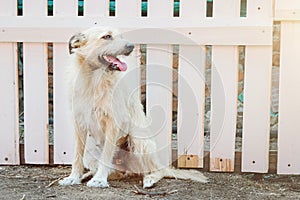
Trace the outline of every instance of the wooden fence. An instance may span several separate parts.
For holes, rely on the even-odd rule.
[[[64,72],[68,59],[68,39],[76,32],[94,26],[110,26],[120,28],[126,38],[137,44],[147,44],[147,73],[146,80],[147,112],[152,118],[151,130],[156,130],[154,136],[158,144],[161,158],[166,165],[171,164],[172,102],[172,44],[179,44],[178,105],[177,137],[178,143],[178,167],[201,168],[209,161],[210,171],[233,171],[235,162],[235,143],[237,108],[238,46],[245,46],[244,102],[241,171],[265,173],[269,171],[270,106],[272,63],[272,29],[274,20],[281,22],[280,89],[279,110],[278,151],[277,172],[287,174],[300,174],[300,117],[300,89],[300,65],[300,4],[298,0],[246,0],[246,13],[241,15],[241,0],[214,0],[212,4],[212,16],[207,16],[208,4],[206,0],[180,0],[179,13],[174,16],[174,0],[147,0],[147,13],[141,11],[142,0],[116,0],[114,17],[109,10],[109,0],[84,0],[83,16],[78,16],[78,0],[56,0],[53,5],[53,16],[47,16],[48,0],[23,0],[22,16],[17,16],[17,1],[0,0],[0,90],[2,95],[0,99],[0,163],[5,165],[20,164],[18,90],[18,75],[17,42],[23,42],[24,98],[24,148],[25,164],[49,164],[48,113],[48,59],[47,44],[53,42],[54,93],[54,134],[53,155],[55,164],[69,164],[72,159],[73,139],[72,122],[66,99]],[[204,161],[204,128],[205,74],[205,45],[212,45],[211,109],[209,158]],[[130,84],[134,88],[139,87],[140,71],[135,68],[130,71],[133,78]]]

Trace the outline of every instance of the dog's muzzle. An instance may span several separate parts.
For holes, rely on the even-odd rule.
[[[108,67],[109,70],[114,71],[126,71],[127,69],[128,68],[126,63],[121,61],[117,58],[117,56],[122,55],[129,56],[133,50],[135,46],[131,43],[127,43],[125,46],[124,50],[119,54],[117,55],[104,55],[101,57],[99,57],[100,62],[103,59],[107,63]]]

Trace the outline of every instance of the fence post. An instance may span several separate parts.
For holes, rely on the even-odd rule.
[[[300,111],[300,96],[299,92],[300,78],[299,80],[300,68],[299,66],[300,60],[299,54],[300,50],[300,2],[293,0],[276,0],[276,13],[275,18],[281,21],[281,42],[280,46],[281,50],[280,61],[279,109],[278,143],[278,161],[277,172],[280,174],[300,174],[300,145],[299,147],[300,135],[299,133],[300,127],[299,115]]]

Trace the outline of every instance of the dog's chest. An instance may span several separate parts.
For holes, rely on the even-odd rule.
[[[73,100],[74,105],[73,107],[75,115],[79,122],[87,126],[95,126],[94,122],[99,123],[103,117],[111,116],[112,111],[111,111],[113,101],[112,100],[112,93],[111,86],[108,86],[108,82],[103,81],[98,84],[94,84],[92,83],[88,84],[83,87],[75,87],[74,95]]]
[[[117,76],[95,76],[91,79],[86,79],[86,77],[80,77],[74,86],[74,92],[73,105],[74,115],[78,124],[83,128],[87,130],[93,130],[99,132],[103,132],[103,123],[106,119],[110,119],[114,122],[116,127],[127,130],[129,126],[130,116],[129,107],[129,96],[125,84],[123,84]]]

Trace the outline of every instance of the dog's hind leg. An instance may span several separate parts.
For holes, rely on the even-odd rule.
[[[197,171],[183,170],[171,169],[170,166],[166,166],[162,165],[157,154],[156,144],[153,140],[145,138],[146,139],[140,138],[135,138],[131,137],[131,150],[138,159],[140,169],[139,173],[140,172],[144,174],[143,183],[143,188],[147,188],[151,187],[160,180],[165,177],[183,179],[188,179],[204,183],[208,181],[206,177],[201,173]]]
[[[80,184],[81,182],[81,178],[84,172],[83,157],[85,146],[87,134],[87,132],[79,127],[77,123],[75,123],[75,148],[74,159],[72,165],[72,170],[70,175],[62,180],[59,181],[59,184],[62,185],[69,185]]]
[[[134,155],[137,159],[139,163],[132,163],[129,165],[139,165],[139,170],[137,170],[137,173],[141,173],[144,174],[143,183],[143,187],[146,188],[152,187],[153,185],[164,177],[164,173],[163,172],[164,168],[168,167],[170,166],[163,166],[160,162],[158,158],[158,156],[156,152],[156,145],[154,141],[149,139],[137,138],[132,138],[131,136],[131,150]]]

